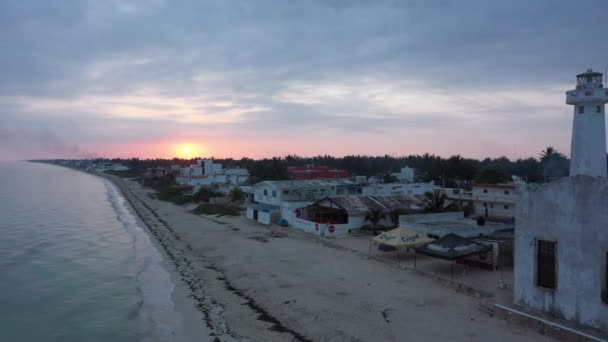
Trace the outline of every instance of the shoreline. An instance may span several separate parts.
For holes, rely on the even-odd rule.
[[[223,306],[212,297],[204,295],[204,284],[188,269],[191,264],[187,254],[175,249],[175,245],[184,242],[167,221],[163,219],[125,184],[123,179],[112,175],[97,173],[90,173],[111,182],[123,195],[135,217],[153,236],[153,243],[165,253],[165,262],[172,265],[168,267],[176,288],[172,296],[181,298],[182,307],[186,306],[187,298],[194,299],[192,307],[198,314],[203,313],[201,318],[214,341],[249,341],[247,337],[239,336],[231,331],[226,321],[222,318]],[[211,265],[204,268],[219,273],[216,279],[222,283],[227,291],[235,295],[237,300],[243,300],[242,305],[251,309],[249,315],[261,322],[272,325],[266,328],[272,332],[291,335],[292,340],[305,342],[311,340],[291,329],[282,325],[280,321],[260,306],[253,298],[248,296],[240,290],[233,286],[220,270]],[[192,250],[191,245],[185,244],[186,249]],[[181,341],[176,334],[175,341]],[[192,324],[196,320],[190,320]],[[189,294],[184,294],[185,290]],[[179,305],[176,300],[175,305]]]
[[[195,327],[204,321],[205,335],[218,337],[223,335],[211,330],[218,325],[225,325],[225,322],[209,322],[214,319],[209,312],[216,309],[211,307],[203,309],[210,301],[195,295],[194,284],[194,279],[185,279],[186,274],[177,267],[178,261],[176,255],[168,249],[168,243],[163,241],[172,239],[180,240],[179,236],[175,235],[173,237],[159,232],[159,223],[163,224],[168,231],[173,232],[166,222],[152,212],[153,216],[157,218],[157,222],[143,210],[150,210],[140,199],[136,197],[126,188],[122,181],[114,176],[100,173],[89,173],[110,182],[121,194],[125,198],[128,209],[148,235],[152,244],[161,252],[163,259],[162,265],[169,273],[174,287],[172,298],[176,311],[180,313],[180,327],[184,330],[182,334],[175,334],[173,341],[191,341],[193,336],[192,331],[201,332],[201,327]]]
[[[164,251],[175,268],[175,274],[190,293],[214,341],[256,340],[263,341],[314,341],[318,340],[337,341],[403,340],[413,336],[423,340],[432,339],[462,341],[497,339],[508,341],[524,341],[549,340],[549,338],[493,318],[479,310],[479,300],[445,287],[435,281],[412,272],[404,272],[392,266],[332,247],[297,230],[264,226],[248,221],[242,217],[227,217],[215,218],[194,215],[182,207],[150,198],[147,190],[132,181],[105,174],[95,174],[112,182],[120,191]],[[439,329],[434,323],[441,320],[443,329]],[[279,229],[283,234],[273,234]]]
[[[129,200],[115,182],[99,175],[91,173],[91,175],[96,176],[109,183],[125,200],[124,205],[126,209],[133,217],[152,247],[156,250],[161,259],[158,265],[167,273],[172,286],[170,298],[173,305],[171,312],[166,312],[162,314],[163,322],[169,323],[172,328],[171,342],[191,341],[201,336],[211,336],[207,328],[199,323],[202,319],[201,315],[190,298],[190,293],[177,272],[157,239],[150,235],[149,227],[135,210]]]

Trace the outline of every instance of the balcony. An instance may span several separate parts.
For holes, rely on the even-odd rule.
[[[566,103],[571,105],[586,102],[597,102],[608,103],[608,88],[598,88],[596,89],[572,90],[566,92]]]

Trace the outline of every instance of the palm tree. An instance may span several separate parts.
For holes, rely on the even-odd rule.
[[[372,226],[372,229],[374,233],[374,235],[376,231],[379,223],[385,216],[384,212],[380,209],[371,209],[366,213],[365,218],[365,222],[370,222]]]
[[[549,146],[544,150],[542,151],[540,156],[541,156],[540,160],[542,162],[548,159],[558,152],[557,151],[554,147],[550,146]]]
[[[446,194],[439,190],[433,190],[433,192],[428,192],[423,195],[425,195],[424,204],[427,211],[434,212],[439,212],[443,211],[447,197]]]

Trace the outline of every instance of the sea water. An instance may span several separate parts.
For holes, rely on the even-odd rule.
[[[174,286],[163,261],[163,256],[129,210],[123,196],[110,182],[95,176],[67,168],[45,164],[21,162],[0,162],[0,341],[171,341],[175,329],[165,317],[172,317],[174,308],[172,297]]]

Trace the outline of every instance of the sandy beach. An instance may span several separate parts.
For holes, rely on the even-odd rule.
[[[209,331],[216,341],[250,340],[259,341],[444,341],[549,341],[548,337],[492,317],[479,309],[480,299],[445,287],[433,279],[329,244],[296,230],[261,225],[241,217],[200,217],[179,206],[153,199],[148,191],[135,182],[104,175],[117,185],[167,255],[183,284],[176,287],[176,296],[184,309],[183,333],[175,341],[204,340],[208,338],[196,339],[197,331]],[[187,296],[194,300],[189,308]]]

